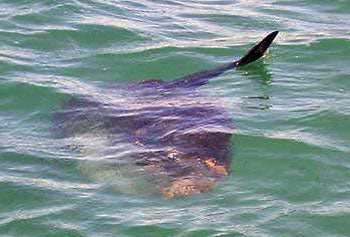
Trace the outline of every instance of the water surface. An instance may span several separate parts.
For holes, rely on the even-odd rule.
[[[112,0],[24,1],[2,0],[0,6],[0,234],[5,236],[350,236],[350,150],[349,145],[350,91],[350,4],[341,0],[325,1],[210,1],[156,0],[126,1]],[[281,31],[269,54],[262,60],[239,70],[224,74],[199,90],[202,94],[226,108],[236,125],[233,139],[232,174],[212,192],[189,198],[171,200],[155,197],[123,194],[107,187],[100,180],[87,177],[78,166],[89,154],[71,149],[69,140],[54,135],[52,113],[73,96],[93,96],[106,101],[112,99],[101,88],[153,78],[160,78],[169,81],[189,73],[213,67],[238,58],[254,43],[267,33],[277,29]],[[94,146],[94,151],[102,149],[103,139],[86,140]],[[113,95],[114,100],[122,95]]]

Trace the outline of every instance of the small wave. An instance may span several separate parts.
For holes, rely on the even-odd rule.
[[[9,213],[6,213],[2,215],[3,218],[0,217],[0,226],[8,225],[8,224],[19,221],[29,220],[33,219],[52,214],[56,214],[73,208],[75,206],[73,205],[67,205],[59,207],[44,208],[40,209],[24,210],[21,211],[17,210],[13,212]]]

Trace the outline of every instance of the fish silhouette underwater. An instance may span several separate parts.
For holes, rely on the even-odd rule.
[[[203,98],[196,88],[206,84],[211,79],[227,71],[250,63],[262,57],[279,32],[275,30],[249,50],[247,54],[238,60],[210,70],[194,73],[172,81],[150,80],[137,83],[111,85],[99,92],[104,96],[93,95],[71,99],[60,107],[54,114],[55,127],[60,135],[67,139],[71,139],[71,146],[76,148],[84,154],[79,166],[82,172],[92,178],[114,184],[117,190],[124,193],[151,193],[169,198],[194,195],[212,190],[219,181],[228,176],[230,172],[231,140],[234,129],[233,122],[225,110],[211,101]],[[103,153],[99,152],[103,146]]]

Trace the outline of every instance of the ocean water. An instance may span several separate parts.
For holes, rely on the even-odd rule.
[[[141,0],[137,1],[107,0],[41,0],[0,0],[0,236],[350,236],[350,3],[346,0],[319,1],[225,0]],[[110,88],[127,83],[135,83],[148,79],[160,78],[170,81],[190,73],[214,67],[238,58],[257,41],[274,29],[280,32],[269,53],[262,59],[243,68],[225,73],[199,89],[206,99],[218,102],[232,118],[236,126],[232,140],[232,173],[212,191],[195,196],[168,200],[162,197],[144,195],[132,189],[131,178],[127,169],[117,175],[119,189],[110,188],[104,181],[109,175],[111,168],[82,166],[92,154],[103,160],[106,137],[92,131],[88,137],[78,137],[75,141],[55,136],[53,113],[72,97],[89,96],[105,100],[118,99],[121,104],[126,97],[105,92],[102,88]],[[85,144],[89,149],[74,149],[77,141]],[[123,152],[129,152],[126,145]]]

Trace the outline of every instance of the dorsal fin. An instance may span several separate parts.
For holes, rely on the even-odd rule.
[[[254,61],[262,57],[269,47],[279,32],[280,31],[274,31],[268,35],[262,40],[257,44],[249,50],[247,54],[237,61],[235,62],[236,64],[236,66],[240,66],[245,65]]]
[[[213,69],[209,70],[202,71],[190,74],[186,76],[180,78],[168,84],[170,86],[178,85],[191,87],[196,86],[194,87],[200,86],[205,84],[212,78],[218,76],[223,73],[234,68],[245,65],[254,61],[262,57],[269,47],[279,32],[280,31],[274,31],[266,36],[266,37],[249,50],[247,54],[238,60],[230,63],[225,64]]]

